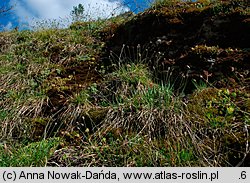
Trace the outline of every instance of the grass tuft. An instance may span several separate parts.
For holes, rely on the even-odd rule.
[[[52,139],[48,139],[33,143],[29,143],[28,145],[19,145],[21,144],[12,145],[4,143],[5,144],[0,144],[0,167],[28,167],[32,166],[33,167],[37,167],[46,166],[47,162],[50,157],[54,152],[60,142],[60,138],[56,138]]]

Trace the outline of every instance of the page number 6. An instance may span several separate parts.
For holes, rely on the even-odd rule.
[[[242,171],[241,174],[241,178],[239,179],[246,179],[247,177],[246,171]]]

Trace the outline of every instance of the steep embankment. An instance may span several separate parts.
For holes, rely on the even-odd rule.
[[[153,75],[153,82],[159,83],[167,85],[171,83],[175,93],[184,93],[185,97],[184,119],[178,119],[179,122],[184,120],[185,125],[188,125],[190,129],[194,130],[190,135],[196,148],[203,152],[198,156],[209,157],[204,164],[217,165],[209,160],[216,159],[222,163],[226,160],[218,156],[227,156],[228,165],[239,166],[243,164],[247,167],[250,156],[248,144],[249,138],[248,132],[249,128],[250,100],[249,96],[250,92],[250,16],[250,10],[249,1],[242,1],[224,1],[218,2],[202,1],[194,3],[173,3],[169,2],[157,4],[151,8],[141,13],[112,31],[110,34],[106,34],[106,54],[103,58],[104,65],[107,64],[107,70],[116,70],[118,65],[127,64],[130,68],[130,64],[138,61],[147,65]],[[161,132],[166,133],[168,137],[175,139],[168,131],[170,131],[171,117],[167,117],[169,120],[167,129],[164,128],[165,124],[161,124]],[[188,138],[184,134],[180,133],[183,138]],[[183,127],[176,127],[180,129]],[[158,128],[154,126],[152,128]]]
[[[221,4],[217,3],[210,4],[198,3],[180,3],[156,6],[136,16],[133,20],[128,22],[114,31],[113,35],[108,41],[107,50],[111,50],[112,54],[120,55],[121,51],[124,57],[128,57],[137,58],[137,54],[142,54],[147,57],[152,70],[156,68],[159,79],[168,77],[171,69],[172,80],[176,82],[177,87],[183,80],[187,81],[186,91],[190,92],[195,88],[191,81],[193,79],[209,82],[218,87],[233,86],[240,83],[244,85],[249,91],[250,63],[249,64],[250,55],[249,51],[250,45],[250,35],[249,2],[245,1],[229,1]]]

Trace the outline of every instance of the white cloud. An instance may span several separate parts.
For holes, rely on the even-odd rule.
[[[2,30],[7,31],[11,30],[13,28],[13,24],[10,22],[8,22],[8,24],[4,26],[3,26]]]
[[[97,17],[103,18],[107,18],[113,15],[117,15],[124,11],[128,11],[128,8],[121,5],[121,1],[119,0],[63,0],[11,0],[11,4],[16,4],[15,11],[16,15],[21,23],[28,22],[30,23],[35,20],[54,19],[64,18],[69,17],[71,11],[72,11],[73,7],[79,4],[83,4],[85,9],[85,13],[90,17],[94,19],[99,18]]]

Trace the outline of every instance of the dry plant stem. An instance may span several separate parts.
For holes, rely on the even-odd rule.
[[[248,126],[250,125],[245,124],[243,132],[244,130],[246,134],[246,140],[247,138],[246,143],[246,149],[245,150],[243,159],[236,165],[236,167],[240,167],[244,162],[247,156],[247,154],[248,156],[250,152],[249,143],[248,138],[249,140],[249,135]]]

